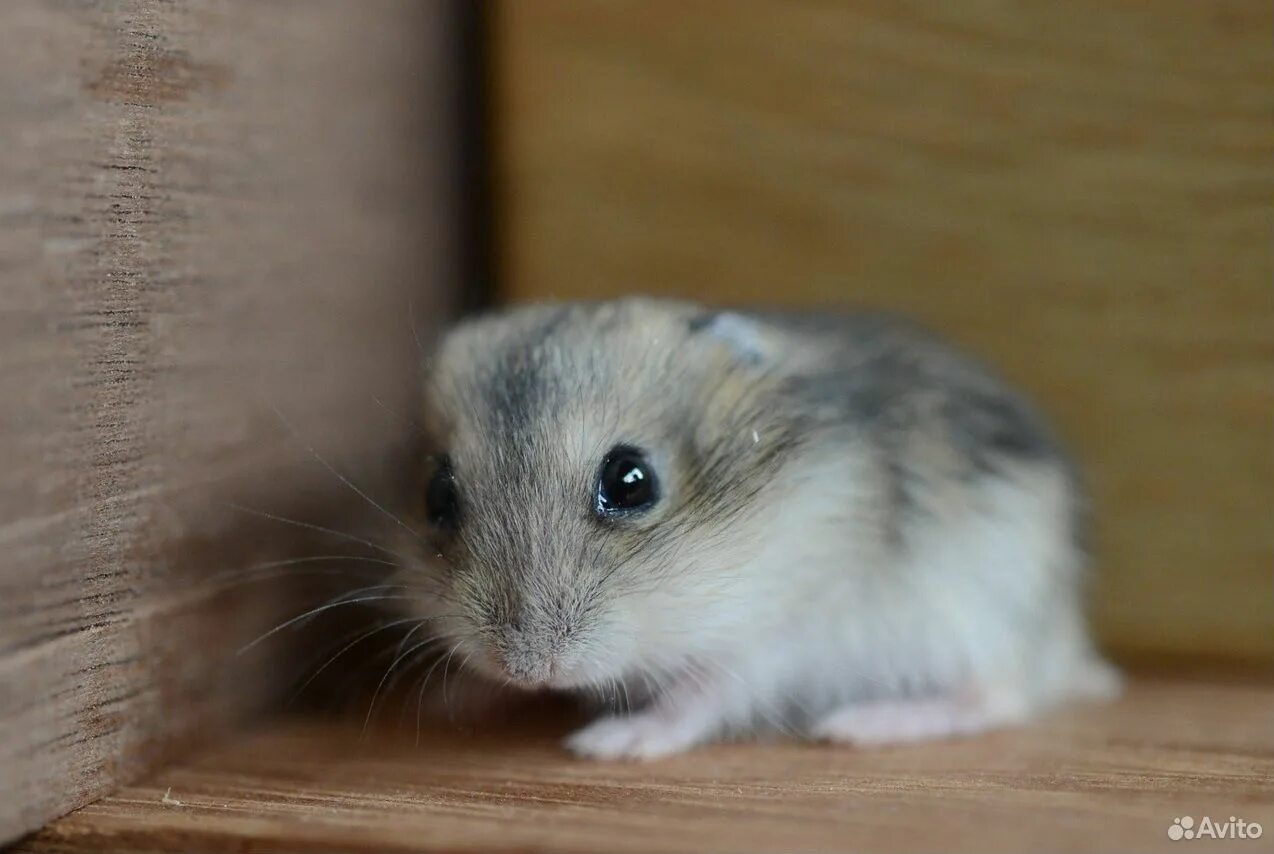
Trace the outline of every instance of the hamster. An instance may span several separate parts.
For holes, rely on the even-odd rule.
[[[1070,698],[1112,696],[1120,681],[1091,645],[1083,612],[1085,502],[1076,473],[1049,426],[1024,398],[978,362],[906,321],[886,316],[718,311],[686,303],[631,298],[623,301],[516,308],[462,323],[445,337],[427,365],[422,412],[427,445],[412,547],[419,561],[401,570],[426,591],[410,603],[468,672],[507,688],[616,692],[632,701],[624,712],[604,714],[566,739],[568,749],[584,757],[646,759],[674,754],[709,741],[773,733],[865,745],[960,736],[1019,722]]]

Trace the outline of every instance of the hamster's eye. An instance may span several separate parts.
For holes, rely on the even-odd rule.
[[[453,472],[449,461],[445,456],[439,458],[435,469],[426,487],[425,496],[426,514],[431,525],[442,528],[451,528],[455,526],[459,509],[458,492]]]
[[[647,509],[659,499],[657,481],[653,469],[640,450],[626,445],[619,445],[612,449],[604,460],[599,473],[596,497],[596,511],[599,516],[618,516]]]

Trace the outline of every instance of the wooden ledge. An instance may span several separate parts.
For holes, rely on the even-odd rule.
[[[1124,699],[1112,705],[1076,707],[1023,729],[962,741],[880,750],[783,743],[717,746],[653,764],[595,763],[571,759],[556,746],[560,728],[542,725],[467,734],[444,730],[427,733],[417,746],[413,735],[383,735],[361,741],[356,724],[280,720],[92,804],[19,843],[23,851],[393,851],[480,850],[648,851],[995,850],[1182,850],[1166,834],[1176,816],[1261,822],[1264,840],[1195,841],[1209,850],[1268,851],[1274,839],[1274,685],[1252,682],[1144,678],[1134,681]]]

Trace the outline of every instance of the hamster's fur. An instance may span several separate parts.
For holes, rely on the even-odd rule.
[[[450,513],[419,513],[419,564],[404,569],[417,589],[425,577],[430,591],[412,604],[467,670],[503,686],[613,691],[632,699],[632,709],[602,716],[567,739],[570,750],[590,757],[654,758],[707,741],[768,731],[864,744],[946,737],[1011,724],[1068,698],[1112,695],[1119,681],[1089,643],[1082,607],[1084,501],[1076,474],[1049,427],[1026,400],[976,361],[905,321],[885,316],[722,312],[682,303],[635,300],[516,308],[460,324],[427,363],[423,405],[429,465],[420,490],[445,489]],[[599,511],[599,471],[615,448],[637,449],[658,484],[658,499],[640,512],[607,516]]]

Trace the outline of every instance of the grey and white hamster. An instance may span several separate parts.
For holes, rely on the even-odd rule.
[[[463,323],[446,337],[428,364],[423,407],[429,460],[421,488],[419,563],[403,570],[432,591],[411,603],[467,669],[503,686],[622,690],[635,700],[632,710],[601,717],[568,738],[567,747],[585,757],[654,758],[711,740],[774,731],[863,745],[946,737],[1018,722],[1068,698],[1107,696],[1118,691],[1118,675],[1094,653],[1083,616],[1083,497],[1071,465],[1045,422],[1024,398],[971,358],[903,320],[882,316],[714,311],[686,303],[634,300],[517,308]]]

